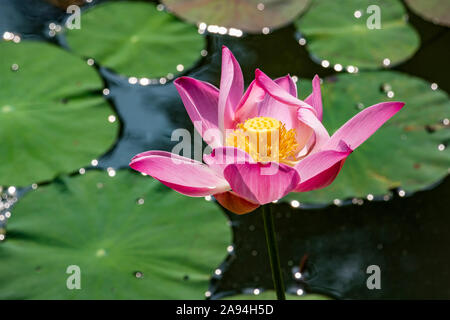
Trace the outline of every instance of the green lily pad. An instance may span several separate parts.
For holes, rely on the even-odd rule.
[[[450,1],[434,0],[404,0],[410,9],[426,20],[433,22],[433,23],[445,26],[450,27]]]
[[[109,68],[123,75],[141,77],[155,78],[179,73],[192,65],[201,58],[201,52],[205,45],[205,38],[199,34],[196,27],[180,21],[172,15],[158,10],[154,4],[133,2],[112,2],[102,4],[89,9],[82,14],[81,21],[81,29],[66,30],[67,43],[76,54],[95,59],[101,66]]]
[[[201,198],[190,198],[179,194],[167,188],[156,180],[124,170],[118,171],[114,178],[108,176],[106,172],[93,171],[71,178],[67,177],[33,191],[18,202],[8,223],[6,238],[0,246],[0,299],[202,299],[208,287],[210,276],[226,255],[226,249],[230,242],[230,231],[225,217],[216,205]],[[81,273],[81,289],[68,290],[66,283],[69,276],[66,271],[70,265],[79,266]]]
[[[61,173],[68,173],[89,164],[91,160],[99,156],[111,147],[118,133],[118,126],[116,122],[112,123],[108,122],[108,116],[115,114],[102,95],[94,93],[101,90],[103,86],[102,81],[95,70],[84,61],[53,45],[42,43],[25,41],[18,44],[7,42],[0,43],[0,140],[3,148],[0,154],[0,185],[16,185],[23,186],[48,180]]]
[[[324,108],[323,123],[331,134],[364,107],[368,107],[379,102],[392,100],[406,102],[405,107],[385,124],[371,137],[350,155],[338,177],[331,185],[323,189],[304,193],[291,193],[284,199],[305,202],[315,202],[324,203],[353,197],[380,196],[385,195],[389,189],[400,187],[406,191],[413,192],[429,186],[445,176],[448,172],[450,161],[450,151],[445,146],[450,139],[449,127],[443,124],[443,120],[450,116],[450,100],[446,93],[438,89],[432,90],[429,83],[421,79],[397,72],[385,71],[355,74],[343,74],[325,79],[322,90]],[[302,89],[300,81],[300,97],[304,98],[307,91]],[[392,99],[387,97],[387,91],[391,91],[395,94]]]
[[[266,290],[268,291],[264,291],[257,295],[253,294],[243,294],[231,296],[222,299],[225,300],[277,300],[275,291],[271,290]],[[286,294],[286,299],[289,300],[331,300],[331,298],[322,295],[316,294],[311,294],[299,295],[301,296],[290,294]]]
[[[310,0],[240,0],[234,1],[212,0],[162,0],[169,10],[184,19],[193,23],[198,23],[203,22],[209,25],[216,25],[226,27],[231,27],[252,33],[261,33],[264,28],[277,28],[285,25],[289,23],[306,9]]]
[[[355,66],[359,68],[376,68],[393,64],[397,64],[410,58],[420,46],[420,39],[414,28],[407,23],[405,9],[399,0],[380,0],[375,2],[368,0],[343,0],[339,1],[319,0],[314,0],[306,14],[296,21],[296,25],[307,41],[309,52],[319,60],[328,60],[332,65],[339,64],[344,66]],[[368,6],[376,4],[380,8],[380,29],[369,29],[368,24],[372,26],[374,12],[367,13]],[[358,13],[362,15],[357,19]]]

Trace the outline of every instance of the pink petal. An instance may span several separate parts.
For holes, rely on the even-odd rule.
[[[303,101],[299,100],[284,89],[269,77],[262,72],[261,70],[257,69],[255,73],[256,80],[258,84],[262,88],[270,95],[275,99],[285,104],[296,107],[300,107],[312,110],[316,115],[316,112],[314,108]]]
[[[281,102],[275,99],[268,94],[267,93],[265,97],[258,107],[258,116],[272,117],[280,121],[285,124],[287,130],[298,127],[297,110],[296,108]],[[295,83],[294,83],[289,75],[274,80],[275,84],[276,83],[290,94],[295,97],[297,95]]]
[[[299,173],[302,178],[301,183],[295,188],[294,192],[304,192],[326,187],[335,179],[342,167],[345,160],[352,151],[352,150],[342,143],[341,142],[339,151],[335,150],[328,150],[319,152],[308,156],[297,164],[295,168]]]
[[[244,95],[240,101],[238,106],[236,110],[234,121],[231,128],[234,129],[238,123],[245,122],[247,119],[255,117],[258,115],[258,107],[259,103],[263,100],[266,95],[265,91],[257,84],[255,80],[253,80],[246,91]]]
[[[316,110],[311,106],[293,96],[285,90],[261,71],[257,69],[256,74],[256,79],[258,84],[273,98],[279,102],[292,108],[297,112],[297,123],[294,127],[297,132],[296,138],[299,145],[299,151],[313,139],[315,142],[314,150],[318,151],[320,147],[328,141],[329,135],[327,131],[317,117]]]
[[[286,91],[296,98],[297,98],[297,87],[295,83],[290,75],[288,75],[276,79],[273,81]]]
[[[180,77],[175,80],[174,84],[178,91],[188,114],[196,129],[208,144],[215,146],[221,145],[222,141],[219,137],[211,138],[211,132],[218,132],[219,128],[218,126],[219,122],[218,110],[219,90],[210,84],[202,81],[187,77]],[[209,137],[204,136],[208,131]]]
[[[322,147],[323,150],[308,156],[295,166],[302,178],[301,183],[296,187],[294,191],[299,192],[304,192],[326,187],[334,180],[340,171],[348,155],[363,142],[369,137],[383,124],[404,106],[404,103],[398,102],[386,102],[375,105],[364,110],[359,113],[342,126]]]
[[[223,177],[223,172],[226,166],[230,164],[237,163],[250,163],[254,162],[254,161],[249,154],[242,150],[234,147],[220,147],[216,148],[208,155],[205,154],[203,157],[204,162],[213,170],[220,176]]]
[[[224,176],[229,183],[233,191],[238,195],[253,203],[266,204],[283,197],[297,186],[300,180],[300,176],[294,168],[282,164],[270,163],[263,164],[261,163],[247,163],[245,164],[231,164],[226,167],[224,171]]]
[[[312,130],[305,130],[304,134],[300,136],[302,140],[297,140],[298,144],[304,146],[313,136],[315,143],[313,149],[309,152],[317,152],[329,141],[330,137],[326,129],[322,123],[310,109],[303,108],[299,108],[297,112],[298,120],[306,126]]]
[[[343,141],[353,150],[366,140],[384,124],[388,120],[404,106],[404,102],[383,102],[367,108],[360,112],[348,121],[340,128],[335,132],[324,148],[325,149],[334,149]]]
[[[343,159],[332,166],[311,179],[301,183],[292,191],[295,192],[306,192],[327,187],[329,185],[335,180],[341,169],[346,159]]]
[[[163,151],[152,151],[143,153],[143,156],[133,158],[129,166],[133,169],[151,176],[158,180],[167,186],[182,194],[197,197],[211,195],[229,190],[229,185],[224,179],[220,177],[205,165],[193,160]]]
[[[134,156],[131,160],[132,163],[135,159],[144,157],[149,156],[157,156],[168,157],[175,160],[186,161],[187,161],[198,164],[202,164],[202,163],[193,159],[187,158],[174,153],[166,152],[168,151],[154,150],[150,150],[152,151],[148,151],[140,153]]]
[[[226,129],[234,128],[232,127],[233,123],[234,115],[244,91],[244,82],[241,69],[235,57],[227,47],[223,46],[222,49],[222,64],[219,99],[218,103],[219,109],[219,129],[224,133]]]
[[[249,213],[253,211],[259,207],[259,204],[255,204],[240,197],[231,191],[230,191],[214,195],[215,199],[225,208],[234,213],[239,215]]]
[[[306,103],[310,105],[315,109],[317,114],[317,118],[321,121],[322,121],[323,111],[322,98],[321,94],[320,79],[316,74],[312,82],[313,91],[312,92],[305,100]]]

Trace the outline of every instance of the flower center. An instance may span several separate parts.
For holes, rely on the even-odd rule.
[[[237,125],[237,128],[227,136],[226,145],[238,148],[246,151],[256,162],[279,162],[291,165],[297,160],[295,155],[298,145],[295,137],[296,133],[294,129],[286,130],[285,125],[278,120],[270,117],[255,117]]]

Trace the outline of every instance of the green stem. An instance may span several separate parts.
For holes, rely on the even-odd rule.
[[[262,213],[264,222],[264,226],[268,251],[274,286],[277,296],[277,300],[285,300],[285,292],[284,285],[280,263],[280,261],[276,239],[276,235],[274,225],[274,221],[273,216],[271,210],[270,204],[262,206]]]

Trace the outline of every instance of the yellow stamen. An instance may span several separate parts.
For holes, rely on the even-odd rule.
[[[278,120],[270,117],[255,117],[237,125],[237,128],[227,136],[226,142],[227,146],[232,146],[243,150],[250,154],[253,159],[258,162],[267,162],[271,161],[284,163],[292,166],[298,160],[295,156],[298,145],[295,138],[296,134],[295,129],[286,130],[285,125]]]

